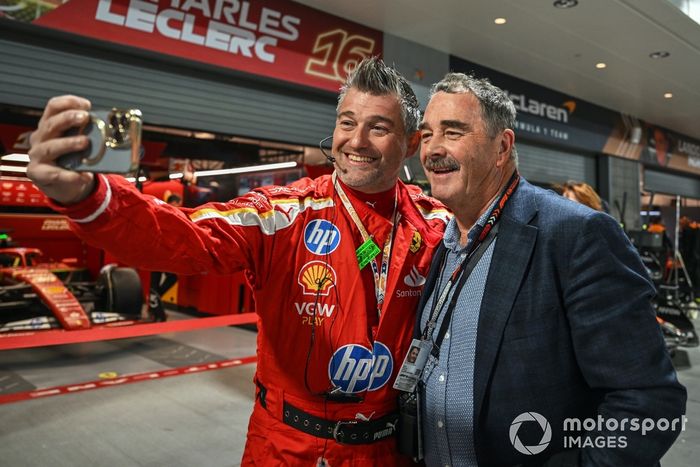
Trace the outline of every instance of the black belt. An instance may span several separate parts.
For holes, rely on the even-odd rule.
[[[398,420],[398,413],[391,413],[375,420],[367,421],[350,420],[340,421],[330,421],[307,413],[285,402],[283,408],[283,419],[284,423],[305,433],[321,438],[332,439],[339,443],[352,445],[373,443],[389,437],[395,434]]]

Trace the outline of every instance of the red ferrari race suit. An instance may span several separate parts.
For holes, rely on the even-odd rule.
[[[374,275],[370,264],[360,269],[355,251],[364,241],[330,176],[300,180],[288,186],[263,187],[226,203],[210,203],[194,209],[177,209],[153,197],[141,194],[121,176],[96,176],[97,188],[85,201],[69,207],[53,206],[73,219],[72,227],[83,240],[109,251],[126,264],[149,269],[186,274],[214,272],[224,274],[244,269],[253,292],[258,316],[256,401],[250,421],[243,465],[327,465],[331,467],[365,465],[404,465],[411,461],[398,453],[394,435],[398,393],[392,386],[412,338],[417,305],[434,250],[439,243],[449,214],[445,208],[413,187],[400,183],[384,196],[384,217],[358,198],[363,195],[344,187],[349,201],[366,230],[381,249],[392,230],[392,217],[399,219],[393,235],[384,304],[378,313]],[[380,264],[383,254],[378,253],[375,260]]]

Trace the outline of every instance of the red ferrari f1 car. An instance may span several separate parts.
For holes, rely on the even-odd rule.
[[[67,330],[88,329],[94,326],[103,326],[130,324],[142,320],[143,293],[140,278],[134,269],[123,267],[105,266],[96,281],[90,281],[87,269],[70,264],[69,260],[58,262],[41,262],[41,250],[33,248],[0,248],[0,332],[7,332],[46,329],[63,329]]]

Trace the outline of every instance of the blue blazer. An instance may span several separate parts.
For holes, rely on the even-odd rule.
[[[676,418],[685,413],[686,389],[679,385],[650,301],[655,292],[638,255],[614,218],[522,181],[503,211],[479,316],[474,381],[475,444],[479,465],[557,465],[636,466],[655,465],[680,433],[679,424],[675,432],[656,430],[643,436],[637,431],[610,431],[604,426],[588,431],[564,431],[564,419],[611,418]],[[510,439],[511,424],[518,415],[533,411],[545,417],[553,433],[545,451],[535,455],[518,453]],[[542,442],[543,430],[537,423],[524,423],[516,434],[525,446]],[[423,292],[420,311],[434,288],[445,244],[438,249]],[[608,436],[616,437],[607,447],[596,447]]]

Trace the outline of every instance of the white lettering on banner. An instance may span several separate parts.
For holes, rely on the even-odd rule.
[[[506,90],[505,92],[512,101],[516,109],[521,112],[535,115],[563,123],[568,123],[569,112],[566,108],[553,106],[549,104],[532,99],[523,94],[512,94]]]
[[[679,140],[677,147],[678,152],[691,156],[698,158],[700,158],[700,144],[696,144],[683,140]]]
[[[688,159],[687,161],[689,166],[693,168],[700,168],[700,144],[693,143],[680,139],[679,138],[677,146],[677,150],[679,153],[687,155]]]
[[[301,19],[263,6],[260,12],[259,25],[251,20],[251,5],[250,1],[227,0],[171,0],[170,5],[161,7],[156,0],[130,0],[126,14],[116,13],[112,8],[112,0],[99,0],[95,16],[97,20],[149,33],[157,33],[165,37],[260,60],[269,63],[274,63],[276,57],[274,49],[278,46],[278,40],[297,41]]]
[[[515,129],[519,131],[524,131],[530,133],[541,135],[556,139],[565,140],[569,140],[569,136],[568,132],[546,127],[517,120],[516,122]]]

